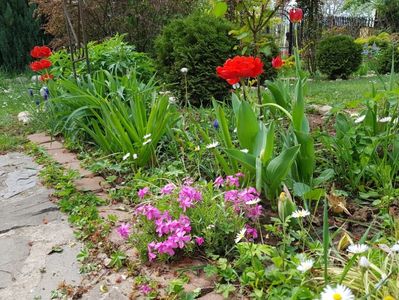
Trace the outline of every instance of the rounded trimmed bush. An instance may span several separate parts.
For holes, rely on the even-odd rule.
[[[354,42],[352,37],[344,35],[337,35],[325,38],[321,40],[317,48],[316,58],[317,60],[317,65],[320,71],[325,74],[331,79],[341,78],[345,79],[359,68],[362,62],[362,47]]]
[[[212,97],[221,100],[228,95],[229,86],[224,80],[217,77],[216,72],[216,67],[223,64],[227,58],[234,56],[235,52],[234,47],[237,41],[228,34],[232,28],[231,24],[221,19],[208,15],[193,15],[188,17],[174,20],[166,26],[156,40],[155,47],[159,69],[159,73],[166,83],[171,84],[173,89],[176,93],[181,102],[184,102],[186,90],[185,77],[187,80],[188,94],[188,98],[191,104],[197,105],[201,104],[206,105],[210,104]],[[183,67],[188,69],[187,75],[182,74],[181,70]]]

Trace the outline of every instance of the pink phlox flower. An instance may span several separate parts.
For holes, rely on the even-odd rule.
[[[138,193],[138,197],[141,199],[142,199],[148,194],[150,190],[149,187],[144,187],[143,189],[139,189]]]
[[[194,182],[194,180],[192,178],[188,177],[189,178],[185,178],[183,182],[183,185],[187,186],[191,186]]]
[[[198,246],[201,246],[204,242],[204,238],[202,237],[197,237],[196,236],[195,241]]]
[[[233,186],[238,187],[240,186],[239,179],[238,177],[232,176],[231,175],[226,177],[226,186]]]
[[[145,205],[142,205],[140,206],[135,210],[136,214],[146,215],[144,216],[146,216],[148,220],[154,220],[159,218],[161,214],[161,212],[155,207],[149,204]]]
[[[142,284],[139,289],[142,294],[144,295],[148,295],[152,290],[152,288],[147,284]]]
[[[259,198],[260,195],[259,194],[256,190],[255,188],[251,187],[243,190],[239,193],[239,197],[244,203],[255,199]]]
[[[219,188],[221,186],[224,184],[224,180],[222,176],[220,176],[216,178],[213,184],[214,184],[214,186]]]
[[[156,258],[156,254],[153,253],[153,249],[154,251],[156,246],[155,242],[152,242],[147,245],[148,255],[148,257],[150,262],[154,260]]]
[[[179,229],[169,238],[173,239],[173,242],[175,242],[181,250],[185,245],[185,244],[191,240],[191,237],[188,235],[185,234],[187,233],[183,230]]]
[[[226,192],[224,196],[225,200],[225,201],[234,202],[237,200],[239,194],[238,190],[230,190]]]
[[[258,238],[258,234],[256,229],[247,224],[244,226],[246,227],[246,231],[245,234],[248,239],[248,240],[252,241]]]
[[[171,256],[172,256],[176,253],[175,252],[173,249],[177,248],[179,246],[173,241],[175,240],[171,237],[168,237],[168,239],[162,242],[157,243],[155,247],[156,247],[155,249],[161,254],[165,254],[165,253]]]
[[[257,220],[262,214],[263,207],[260,205],[256,205],[249,208],[246,215],[247,217],[252,219],[253,220]]]
[[[240,172],[238,173],[236,173],[235,176],[238,177],[238,178],[246,176],[242,173]]]
[[[166,185],[160,190],[161,195],[162,194],[163,195],[167,195],[171,194],[176,187],[173,183],[171,183]]]
[[[188,186],[183,186],[179,194],[179,198],[178,200],[180,204],[179,206],[183,209],[185,213],[186,209],[192,207],[195,203],[200,201],[202,200],[202,196],[201,192],[192,187]]]
[[[128,238],[128,237],[130,233],[130,229],[131,225],[127,223],[124,223],[120,225],[117,229],[118,234],[123,238],[125,239]]]
[[[190,220],[187,216],[181,215],[178,221],[180,226],[180,229],[186,232],[186,233],[190,233],[191,231],[191,224]]]

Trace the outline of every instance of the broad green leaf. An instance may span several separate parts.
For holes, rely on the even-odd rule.
[[[251,172],[255,172],[256,170],[256,158],[253,154],[245,153],[239,150],[235,149],[225,149],[225,151],[229,156],[233,158],[239,162],[246,168]]]
[[[278,156],[271,160],[266,169],[265,180],[269,187],[270,193],[269,191],[269,196],[276,196],[277,189],[278,189],[287,175],[291,166],[295,159],[300,149],[300,145],[297,145],[290,148],[283,150]]]
[[[258,121],[256,116],[250,104],[246,102],[242,102],[239,109],[238,113],[237,128],[237,132],[238,138],[240,145],[243,149],[248,149],[252,154],[255,144],[255,139],[257,134],[259,130]]]

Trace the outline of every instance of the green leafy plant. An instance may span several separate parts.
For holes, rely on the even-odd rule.
[[[177,19],[170,22],[163,30],[161,34],[157,39],[155,45],[160,74],[165,81],[172,86],[172,88],[176,93],[181,102],[185,98],[186,92],[186,83],[189,102],[196,105],[202,104],[209,105],[212,97],[221,100],[226,97],[228,93],[227,84],[216,76],[215,70],[218,65],[222,64],[225,58],[234,54],[233,48],[235,44],[235,40],[227,34],[232,29],[232,25],[221,19],[212,16],[197,14],[183,19]],[[188,68],[187,76],[183,76],[181,68]]]
[[[320,71],[325,74],[331,79],[341,78],[346,79],[360,67],[362,60],[362,47],[354,42],[354,41],[350,36],[339,35],[327,37],[321,40],[317,48],[316,59],[317,57],[317,65]]]
[[[113,37],[105,40],[99,43],[95,42],[91,42],[88,44],[88,48],[90,64],[90,69],[92,73],[101,70],[106,70],[113,74],[121,76],[125,75],[130,72],[131,68],[135,70],[137,76],[140,80],[147,81],[151,79],[155,72],[155,67],[153,62],[147,54],[135,51],[135,47],[129,44],[124,41],[125,35],[116,35]],[[72,77],[72,64],[69,55],[66,50],[60,50],[53,53],[50,60],[53,62],[52,73],[55,77],[64,77],[68,78]],[[84,76],[88,71],[85,59],[84,60],[78,62],[76,65],[76,72],[79,77]]]
[[[134,71],[120,78],[106,71],[100,71],[79,84],[69,80],[64,80],[57,82],[61,87],[58,97],[50,99],[51,111],[58,122],[55,130],[59,130],[67,135],[76,136],[81,133],[80,137],[88,137],[106,154],[122,153],[122,155],[128,154],[128,159],[141,167],[155,161],[155,152],[157,144],[177,119],[175,112],[166,95],[158,95],[153,80],[146,83],[139,82]]]

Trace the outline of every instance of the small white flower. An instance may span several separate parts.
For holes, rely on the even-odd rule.
[[[215,225],[211,224],[212,225],[209,225],[205,228],[207,229],[211,229],[215,228]]]
[[[245,202],[247,205],[253,205],[258,203],[262,200],[259,198],[258,198]]]
[[[309,211],[305,209],[300,209],[302,210],[297,210],[293,212],[291,216],[294,218],[303,218],[310,215],[310,212]]]
[[[143,142],[143,146],[149,144],[152,140],[153,139],[149,139]]]
[[[367,245],[363,244],[353,244],[348,247],[347,251],[354,254],[360,254],[365,252],[370,248]]]
[[[26,111],[22,111],[24,112],[20,112],[17,117],[19,121],[25,124],[29,123],[31,119],[30,117],[30,113]]]
[[[237,128],[236,128],[232,131],[235,133],[237,133]]]
[[[240,88],[240,84],[238,83],[236,83],[232,85],[233,90],[234,89],[236,89]]]
[[[380,123],[384,123],[391,122],[392,118],[388,116],[389,117],[385,117],[380,119],[379,120]]]
[[[246,230],[246,228],[243,228],[237,235],[235,241],[236,244],[240,242],[245,236]]]
[[[391,247],[391,251],[394,252],[398,252],[399,254],[399,243],[396,244]]]
[[[180,69],[181,73],[186,74],[187,74],[188,70],[188,68],[184,67]]]
[[[133,157],[134,161],[135,160],[139,157],[138,156],[135,152],[132,157]]]
[[[151,133],[148,134],[143,137],[145,140],[150,138],[151,137]]]
[[[366,258],[368,257],[362,256],[361,256],[359,260],[359,266],[363,268],[368,268],[370,267],[370,263],[368,259]]]
[[[212,143],[207,145],[206,148],[208,149],[215,148],[220,145],[219,144],[219,143],[215,141]]]
[[[358,117],[354,122],[357,124],[363,122],[365,118],[365,115],[361,115],[363,116]]]
[[[241,149],[243,150],[239,150],[244,153],[248,153],[250,151],[247,149]]]
[[[354,300],[355,298],[351,290],[345,286],[341,285],[337,285],[336,287],[332,287],[328,285],[329,286],[326,286],[321,294],[321,300]]]
[[[175,104],[177,101],[175,97],[171,96],[167,99],[169,99],[169,103],[171,104]]]
[[[131,154],[129,153],[128,153],[124,155],[122,159],[124,161],[129,158]]]
[[[314,263],[314,260],[312,259],[309,259],[301,261],[300,265],[297,266],[297,270],[298,270],[303,273],[307,272],[309,270],[313,267]]]

